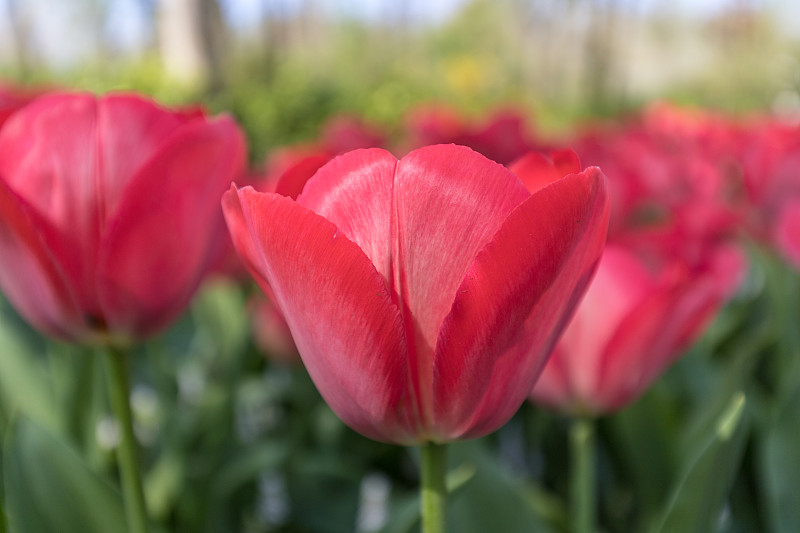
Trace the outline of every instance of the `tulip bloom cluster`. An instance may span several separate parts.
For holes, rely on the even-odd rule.
[[[310,375],[330,406],[349,426],[374,439],[396,443],[442,442],[485,435],[505,423],[525,398],[591,277],[605,240],[608,206],[603,176],[597,168],[569,175],[531,194],[512,172],[464,147],[441,145],[416,150],[399,161],[380,149],[350,152],[329,162],[309,180],[296,200],[273,193],[258,193],[253,188],[233,189],[224,198],[225,215],[234,241],[249,270],[282,310]]]
[[[630,121],[593,126],[562,142],[576,151],[553,151],[548,155],[534,150],[549,145],[534,135],[534,129],[519,115],[506,111],[489,118],[485,124],[471,124],[455,113],[437,108],[413,111],[400,146],[417,146],[426,142],[456,142],[466,144],[507,164],[532,193],[558,177],[580,171],[580,163],[599,166],[609,178],[611,202],[610,238],[615,251],[609,255],[628,257],[623,261],[610,260],[601,278],[625,279],[624,275],[610,274],[617,268],[610,263],[626,263],[620,269],[640,272],[630,276],[631,288],[621,281],[607,297],[630,302],[629,318],[603,316],[604,336],[635,338],[640,345],[637,364],[648,367],[631,390],[623,395],[609,385],[608,396],[626,396],[630,402],[697,337],[735,290],[746,268],[742,253],[735,249],[737,238],[744,233],[774,246],[791,261],[800,264],[800,207],[800,172],[793,172],[800,160],[800,132],[773,120],[755,119],[739,122],[706,112],[689,112],[658,104]],[[255,186],[297,198],[305,183],[331,156],[296,152],[297,159],[283,159],[282,174],[272,173],[272,186]],[[584,411],[606,412],[623,406],[620,402],[601,401],[599,391],[593,395],[597,400],[591,407],[588,389],[563,404],[571,410],[579,403]],[[627,321],[644,313],[653,323],[670,318],[674,325],[664,329],[658,339]],[[696,302],[703,312],[681,314],[675,311],[683,305],[677,294],[706,294],[704,303]],[[595,341],[580,341],[604,352],[603,358],[623,360],[634,356],[614,355],[615,347],[603,348]],[[648,313],[637,308],[647,299],[660,299],[661,305],[648,304]],[[376,143],[380,136],[363,134],[348,136]],[[588,303],[575,321],[590,320],[580,316],[596,314]],[[699,289],[716,279],[720,282],[714,290]],[[632,367],[617,367],[620,380]],[[594,382],[612,383],[595,375]],[[591,327],[583,335],[600,333]]]

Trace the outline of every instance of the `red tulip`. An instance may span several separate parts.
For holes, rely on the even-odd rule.
[[[68,341],[91,342],[112,337],[118,341],[152,335],[168,325],[185,307],[224,240],[224,226],[218,200],[223,191],[241,171],[244,154],[243,137],[230,118],[210,120],[197,113],[172,112],[136,95],[111,95],[97,98],[86,94],[59,93],[41,97],[13,115],[0,132],[0,286],[13,305],[32,324],[45,333]]]
[[[645,260],[632,250],[615,244],[609,244],[604,253],[594,280],[533,389],[532,398],[537,402],[564,412],[575,414],[602,414],[620,409],[634,400],[698,337],[742,278],[745,266],[743,255],[736,249],[722,244],[707,253],[702,263],[690,264],[682,259],[675,259],[652,270],[652,255]]]
[[[381,149],[358,150],[333,159],[312,177],[296,200],[276,194],[234,188],[223,196],[224,212],[237,249],[261,287],[269,288],[287,321],[309,373],[329,405],[351,427],[372,438],[394,443],[441,442],[484,435],[504,424],[528,394],[548,354],[590,278],[604,242],[609,212],[603,174],[595,168],[565,177],[531,195],[514,174],[465,147],[444,145],[420,148],[399,161]]]

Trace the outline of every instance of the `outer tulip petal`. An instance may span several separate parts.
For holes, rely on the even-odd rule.
[[[632,401],[634,397],[643,392],[664,370],[683,354],[685,347],[680,341],[696,338],[696,334],[705,327],[718,307],[720,298],[713,279],[705,279],[692,283],[680,282],[666,286],[653,293],[649,299],[634,310],[627,319],[619,325],[616,335],[606,347],[602,364],[597,377],[596,389],[590,393],[591,407],[598,412],[608,412],[613,411]]]
[[[276,302],[284,314],[309,373],[328,404],[350,426],[371,438],[397,443],[415,443],[417,431],[407,393],[405,340],[400,313],[391,297],[386,283],[359,246],[345,236],[330,222],[286,197],[246,188],[226,194],[225,211],[227,220],[243,217],[250,234],[241,233],[241,220],[232,226],[234,240],[239,250],[257,251],[259,256],[251,258],[273,290]],[[231,207],[237,197],[240,204],[239,210]],[[249,238],[256,244],[240,244]]]
[[[399,162],[395,179],[395,207],[393,267],[395,289],[400,296],[410,348],[410,369],[421,417],[429,427],[433,421],[432,390],[434,347],[443,321],[449,312],[464,275],[480,249],[490,241],[513,209],[530,196],[520,181],[504,167],[465,147],[452,145],[439,145],[414,150]]]
[[[591,168],[581,173],[568,176],[539,191],[513,212],[492,241],[483,248],[466,275],[441,330],[436,348],[434,390],[437,430],[441,439],[476,437],[493,431],[508,419],[528,395],[549,354],[591,279],[604,245],[608,222],[609,206],[604,177],[599,169]]]
[[[98,207],[104,211],[100,218],[104,220],[114,211],[127,184],[173,133],[193,118],[202,119],[202,115],[192,114],[181,114],[164,109],[150,101],[135,95],[117,94],[96,100],[96,138],[102,140],[98,145],[99,150],[96,170],[97,174],[98,199],[104,203]],[[118,126],[124,124],[124,129]]]
[[[559,343],[561,362],[569,372],[570,387],[577,398],[585,399],[592,398],[597,387],[605,348],[615,334],[620,323],[633,313],[656,290],[657,280],[633,253],[619,246],[607,245],[592,283]],[[555,358],[551,357],[547,365],[555,364]]]
[[[318,170],[308,182],[297,200],[299,204],[304,206],[329,220],[349,239],[358,244],[386,281],[391,280],[391,227],[393,182],[397,160],[389,153],[379,148],[353,151],[335,158]]]
[[[57,94],[43,96],[13,115],[0,131],[0,171],[9,186],[46,220],[54,231],[54,239],[45,238],[69,285],[76,290],[76,296],[82,308],[97,310],[99,306],[92,288],[94,273],[90,266],[97,252],[98,237],[102,222],[97,207],[97,121],[96,98],[87,94]]]
[[[274,295],[266,279],[262,273],[262,258],[254,240],[250,235],[250,229],[242,211],[241,204],[238,195],[238,189],[235,184],[231,184],[230,189],[222,196],[222,206],[224,217],[236,251],[250,274],[266,294],[269,299],[274,301]]]
[[[223,118],[211,123],[197,122],[188,124],[161,147],[160,151],[144,166],[128,185],[116,211],[110,219],[102,242],[97,271],[99,299],[113,331],[146,335],[172,319],[184,308],[223,242],[224,226],[219,201],[222,192],[241,171],[244,157],[244,140],[231,119]]]
[[[0,287],[17,310],[30,322],[43,331],[58,338],[70,338],[79,337],[85,328],[84,322],[60,270],[38,232],[37,227],[48,223],[39,219],[33,211],[0,179],[0,273]]]

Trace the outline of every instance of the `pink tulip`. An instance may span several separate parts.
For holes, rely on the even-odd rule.
[[[699,337],[721,306],[742,280],[745,267],[744,257],[738,249],[723,244],[707,251],[702,262],[690,263],[682,258],[676,258],[653,268],[654,256],[642,257],[632,249],[614,244],[608,244],[594,280],[533,389],[532,400],[568,414],[597,415],[615,411],[634,401],[658,377]]]
[[[604,243],[609,209],[603,174],[595,168],[565,177],[531,195],[513,173],[465,147],[442,145],[417,149],[399,161],[382,149],[357,150],[331,160],[312,177],[296,200],[281,195],[234,188],[223,196],[223,209],[237,249],[260,286],[270,291],[286,319],[310,375],[332,409],[350,426],[370,438],[395,443],[442,442],[485,435],[507,422],[525,398],[590,278]]]
[[[62,339],[81,342],[120,341],[151,335],[166,327],[183,310],[224,241],[224,226],[218,201],[221,194],[241,171],[244,155],[244,141],[236,125],[228,118],[209,120],[201,114],[167,110],[146,99],[132,95],[93,96],[86,94],[57,93],[43,96],[13,115],[0,132],[0,287],[22,316],[44,333]]]

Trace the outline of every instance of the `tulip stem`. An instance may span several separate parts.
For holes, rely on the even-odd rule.
[[[446,444],[426,443],[421,446],[421,509],[422,533],[445,533],[445,513],[446,491],[445,477],[446,471]]]
[[[593,533],[595,525],[595,477],[594,448],[594,421],[587,417],[580,417],[573,420],[570,430],[571,471],[570,488],[570,499],[572,526],[573,533]]]
[[[115,347],[108,347],[105,351],[106,357],[108,386],[112,409],[120,428],[120,439],[116,451],[117,459],[119,467],[129,533],[148,533],[148,521],[142,485],[138,467],[137,452],[137,443],[134,435],[130,402],[129,368],[129,355],[126,350]]]

